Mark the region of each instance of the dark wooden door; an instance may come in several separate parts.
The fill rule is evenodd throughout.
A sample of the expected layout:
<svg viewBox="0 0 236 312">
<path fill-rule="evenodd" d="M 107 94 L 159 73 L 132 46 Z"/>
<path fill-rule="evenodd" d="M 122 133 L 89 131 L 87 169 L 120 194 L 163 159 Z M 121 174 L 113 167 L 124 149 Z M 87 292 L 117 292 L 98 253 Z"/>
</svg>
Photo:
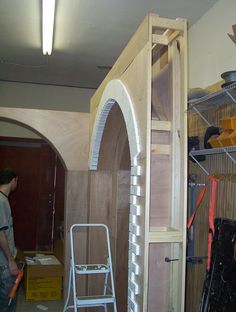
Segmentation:
<svg viewBox="0 0 236 312">
<path fill-rule="evenodd" d="M 52 250 L 53 246 L 54 220 L 57 213 L 60 219 L 62 214 L 60 210 L 63 210 L 64 203 L 58 208 L 58 213 L 55 204 L 56 190 L 56 171 L 58 159 L 56 154 L 48 144 L 42 140 L 21 139 L 7 138 L 0 137 L 0 168 L 9 167 L 13 168 L 18 173 L 18 186 L 15 192 L 10 195 L 10 201 L 12 209 L 15 239 L 17 247 L 23 250 Z M 58 220 L 57 222 L 63 222 L 63 220 Z M 64 192 L 63 197 L 62 201 L 64 201 Z"/>
</svg>

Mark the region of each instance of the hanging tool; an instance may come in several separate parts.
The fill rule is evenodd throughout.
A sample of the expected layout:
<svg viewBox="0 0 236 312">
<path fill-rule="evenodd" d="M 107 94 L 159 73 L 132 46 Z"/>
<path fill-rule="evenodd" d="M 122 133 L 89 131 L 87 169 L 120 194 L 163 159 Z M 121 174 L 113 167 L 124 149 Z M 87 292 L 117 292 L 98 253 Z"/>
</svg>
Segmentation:
<svg viewBox="0 0 236 312">
<path fill-rule="evenodd" d="M 200 206 L 201 203 L 205 194 L 208 183 L 210 183 L 211 187 L 211 192 L 209 206 L 209 224 L 208 241 L 208 245 L 207 266 L 207 270 L 208 272 L 210 268 L 211 256 L 211 248 L 213 237 L 215 232 L 214 221 L 214 217 L 216 201 L 217 189 L 217 184 L 219 180 L 213 176 L 208 176 L 206 182 L 205 186 L 201 191 L 200 193 L 197 201 L 195 210 L 190 217 L 188 221 L 187 227 L 188 231 L 191 227 L 195 217 L 197 211 Z"/>
<path fill-rule="evenodd" d="M 21 280 L 22 280 L 23 276 L 24 263 L 23 265 L 22 263 L 22 267 L 18 272 L 18 273 L 16 277 L 16 279 L 11 290 L 9 294 L 9 301 L 8 306 L 10 306 L 13 299 L 15 295 L 17 289 Z"/>
<path fill-rule="evenodd" d="M 205 185 L 205 183 L 197 183 L 196 181 L 197 177 L 198 176 L 193 174 L 189 176 L 189 184 L 188 182 L 189 190 L 189 203 L 190 201 L 189 210 L 189 214 L 190 216 L 194 213 L 196 205 L 196 200 L 195 196 L 196 188 L 199 187 L 204 187 Z M 203 257 L 196 257 L 194 255 L 194 228 L 193 224 L 192 224 L 189 230 L 189 241 L 188 252 L 187 263 L 192 264 L 202 263 Z"/>
</svg>

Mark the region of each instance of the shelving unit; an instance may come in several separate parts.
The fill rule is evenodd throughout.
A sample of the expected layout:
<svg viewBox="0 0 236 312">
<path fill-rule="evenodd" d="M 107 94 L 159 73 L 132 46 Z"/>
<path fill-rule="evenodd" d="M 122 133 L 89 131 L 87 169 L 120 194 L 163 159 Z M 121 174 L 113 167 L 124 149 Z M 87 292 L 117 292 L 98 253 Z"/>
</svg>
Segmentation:
<svg viewBox="0 0 236 312">
<path fill-rule="evenodd" d="M 236 152 L 236 146 L 228 146 L 230 147 L 214 148 L 208 149 L 196 150 L 189 153 L 193 156 L 204 155 L 210 155 L 226 153 L 226 152 L 231 153 Z"/>
<path fill-rule="evenodd" d="M 208 127 L 212 125 L 210 123 L 202 114 L 202 112 L 215 108 L 219 108 L 220 106 L 229 104 L 236 103 L 236 82 L 226 87 L 222 88 L 222 90 L 209 94 L 197 99 L 190 100 L 188 103 L 188 110 L 192 110 L 199 115 L 202 120 L 206 123 Z M 215 148 L 209 149 L 195 150 L 190 152 L 189 155 L 199 166 L 208 176 L 209 173 L 202 164 L 198 162 L 195 156 L 202 155 L 208 155 L 221 154 L 225 153 L 232 161 L 236 165 L 236 159 L 230 154 L 236 152 L 236 146 L 228 146 L 230 147 Z"/>
<path fill-rule="evenodd" d="M 236 82 L 218 91 L 210 94 L 208 94 L 200 98 L 196 99 L 189 100 L 188 103 L 189 109 L 193 109 L 195 112 L 199 112 L 208 110 L 212 108 L 217 108 L 220 106 L 225 104 L 236 103 Z"/>
</svg>

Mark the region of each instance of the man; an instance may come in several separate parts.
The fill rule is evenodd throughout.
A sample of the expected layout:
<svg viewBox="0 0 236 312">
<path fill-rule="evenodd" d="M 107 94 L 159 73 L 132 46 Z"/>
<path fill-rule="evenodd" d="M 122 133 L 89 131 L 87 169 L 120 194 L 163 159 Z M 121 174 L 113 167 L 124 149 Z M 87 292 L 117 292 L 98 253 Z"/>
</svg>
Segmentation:
<svg viewBox="0 0 236 312">
<path fill-rule="evenodd" d="M 13 170 L 7 168 L 0 171 L 0 312 L 14 312 L 16 308 L 16 300 L 12 301 L 10 306 L 8 306 L 9 298 L 8 296 L 16 278 L 18 272 L 18 268 L 15 260 L 16 254 L 16 250 L 14 240 L 13 225 L 10 205 L 9 204 L 8 197 L 12 191 L 16 190 L 17 184 L 17 176 Z"/>
</svg>

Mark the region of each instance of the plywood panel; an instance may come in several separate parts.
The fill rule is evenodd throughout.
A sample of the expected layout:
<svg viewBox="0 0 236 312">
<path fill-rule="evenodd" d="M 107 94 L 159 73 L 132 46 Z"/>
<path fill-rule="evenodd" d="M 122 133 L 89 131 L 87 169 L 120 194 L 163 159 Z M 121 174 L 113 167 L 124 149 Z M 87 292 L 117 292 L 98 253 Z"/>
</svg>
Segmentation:
<svg viewBox="0 0 236 312">
<path fill-rule="evenodd" d="M 151 192 L 150 197 L 151 195 L 150 204 L 151 202 L 150 211 L 150 226 L 171 226 L 171 206 L 170 208 L 171 198 L 170 199 L 171 192 L 170 161 L 170 155 L 152 155 L 152 159 L 151 184 Z"/>
<path fill-rule="evenodd" d="M 130 175 L 129 171 L 120 171 L 116 172 L 106 171 L 91 172 L 90 179 L 90 223 L 102 223 L 107 224 L 110 230 L 110 234 L 114 269 L 118 311 L 126 311 L 127 307 L 128 273 L 128 238 L 129 216 L 129 183 Z M 106 263 L 107 255 L 105 241 L 102 232 L 91 230 L 89 236 L 89 263 Z M 89 278 L 88 290 L 90 294 L 98 294 L 103 288 L 104 280 L 100 277 Z M 104 194 L 101 198 L 100 194 Z"/>
<path fill-rule="evenodd" d="M 65 264 L 64 293 L 64 299 L 67 294 L 68 286 L 69 271 L 70 249 L 70 241 L 69 234 L 70 226 L 75 223 L 87 223 L 88 219 L 88 171 L 67 171 L 66 174 L 65 207 L 66 205 L 65 216 L 65 239 L 64 237 L 65 245 Z M 75 248 L 76 257 L 76 261 L 80 261 L 83 263 L 87 263 L 87 233 L 83 232 L 81 235 L 80 240 Z M 81 284 L 79 286 L 81 293 L 85 295 L 86 287 L 86 281 L 83 279 Z"/>
<path fill-rule="evenodd" d="M 170 249 L 170 245 L 166 244 L 150 244 L 150 248 L 149 253 L 150 253 L 149 260 L 150 258 L 149 269 L 149 283 L 148 312 L 153 312 L 157 311 L 157 306 L 160 311 L 168 311 L 169 309 L 170 274 L 171 264 L 165 263 L 165 256 L 169 255 Z"/>
<path fill-rule="evenodd" d="M 100 171 L 96 172 L 90 172 L 90 202 L 89 223 L 102 223 L 107 225 L 110 230 L 110 237 L 113 236 L 111 232 L 112 216 L 113 211 L 112 208 L 112 171 Z M 107 258 L 106 241 L 102 230 L 92 229 L 89 232 L 89 263 L 107 263 Z M 101 294 L 103 289 L 104 281 L 103 276 L 97 276 L 89 277 L 88 286 L 88 292 L 92 295 Z M 112 251 L 114 251 L 114 239 L 111 240 L 112 247 Z"/>
<path fill-rule="evenodd" d="M 98 104 L 100 101 L 100 99 L 106 85 L 110 80 L 118 78 L 124 73 L 140 51 L 145 45 L 148 42 L 150 29 L 149 28 L 149 16 L 148 14 L 133 36 L 121 54 L 109 73 L 104 80 L 92 98 L 91 103 L 91 109 L 92 115 L 91 122 L 93 122 Z"/>
<path fill-rule="evenodd" d="M 169 77 L 168 54 L 168 47 L 163 47 L 160 49 L 157 47 L 153 49 L 152 68 L 152 117 L 155 117 L 162 121 L 166 121 L 171 120 L 171 111 L 169 95 Z"/>
<path fill-rule="evenodd" d="M 130 154 L 127 133 L 126 127 L 123 116 L 118 104 L 115 104 L 112 108 L 109 114 L 105 127 L 100 149 L 98 166 L 99 170 L 107 170 L 126 169 L 130 169 Z"/>
<path fill-rule="evenodd" d="M 129 200 L 130 192 L 129 188 L 130 180 L 130 171 L 118 171 L 116 177 L 116 202 L 117 220 L 116 251 L 116 268 L 115 272 L 116 286 L 116 294 L 118 307 L 118 311 L 127 311 L 128 284 L 128 242 L 129 234 L 128 236 L 129 228 L 129 217 L 130 209 Z"/>
<path fill-rule="evenodd" d="M 151 74 L 150 51 L 150 43 L 148 43 L 140 52 L 124 74 L 121 77 L 121 79 L 128 87 L 132 102 L 135 107 L 135 117 L 137 121 L 137 126 L 139 130 L 139 136 L 141 148 L 141 153 L 140 157 L 146 157 L 146 142 L 148 133 L 147 128 L 147 123 L 149 123 L 148 130 L 152 126 L 150 125 L 151 121 L 150 119 L 151 111 Z"/>
<path fill-rule="evenodd" d="M 56 149 L 65 165 L 68 170 L 86 170 L 88 166 L 87 162 L 88 158 L 88 147 L 89 125 L 89 114 L 84 113 L 43 110 L 0 107 L 0 118 L 11 120 L 24 125 L 32 130 L 32 129 L 44 137 Z"/>
</svg>

